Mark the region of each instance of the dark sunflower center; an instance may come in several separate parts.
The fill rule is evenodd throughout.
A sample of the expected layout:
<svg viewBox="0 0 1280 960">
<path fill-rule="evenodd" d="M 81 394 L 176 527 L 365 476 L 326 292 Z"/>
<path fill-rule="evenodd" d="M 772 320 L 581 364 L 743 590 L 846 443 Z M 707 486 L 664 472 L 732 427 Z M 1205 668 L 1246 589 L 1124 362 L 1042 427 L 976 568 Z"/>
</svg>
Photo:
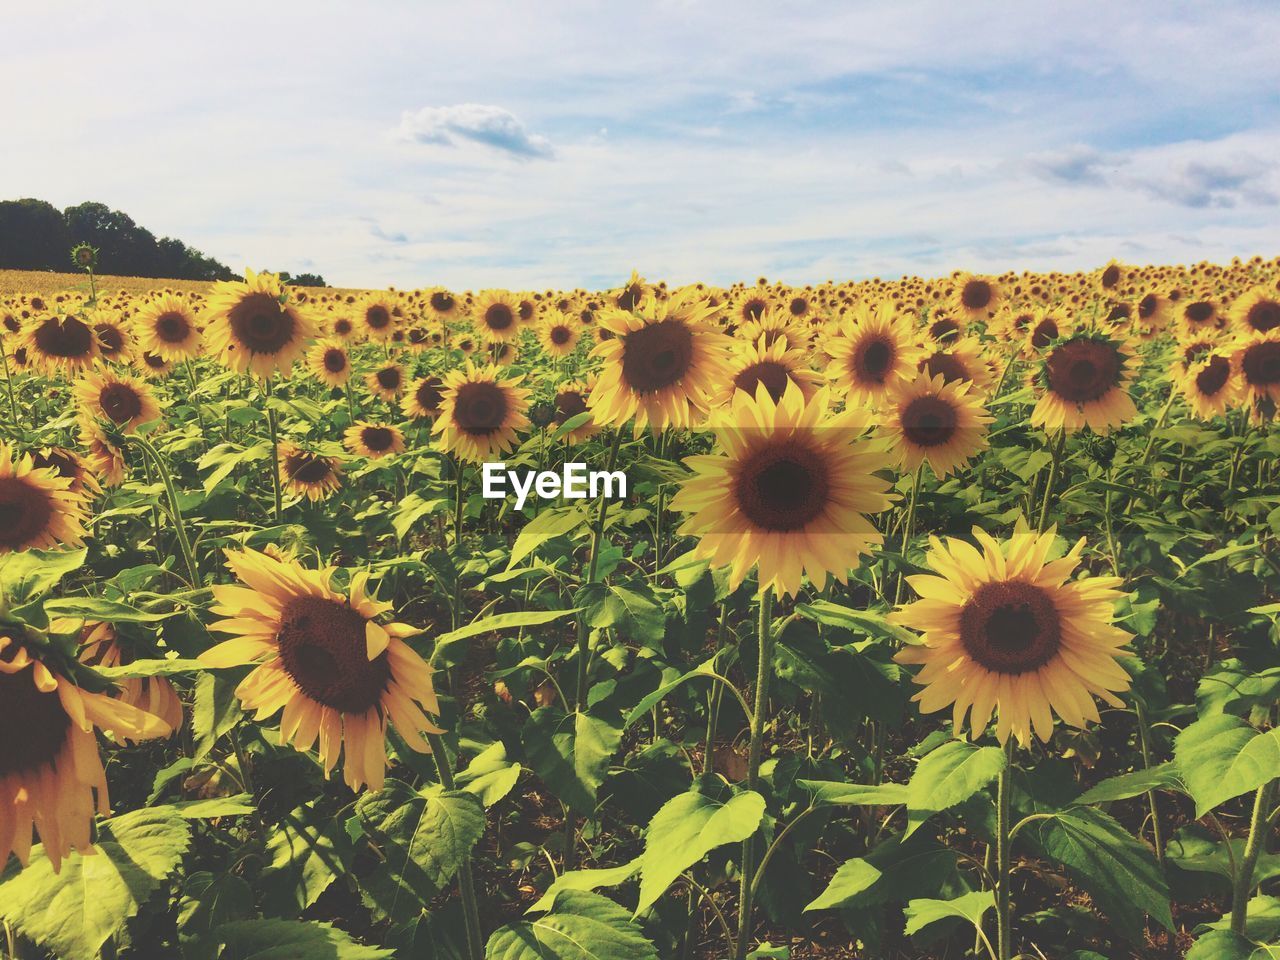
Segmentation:
<svg viewBox="0 0 1280 960">
<path fill-rule="evenodd" d="M 1126 320 L 1130 317 L 1131 309 L 1128 304 L 1119 304 L 1111 309 L 1106 319 L 1110 323 L 1119 323 Z"/>
<path fill-rule="evenodd" d="M 1059 330 L 1057 325 L 1053 320 L 1045 319 L 1037 324 L 1031 336 L 1031 345 L 1037 349 L 1042 349 L 1059 336 Z"/>
<path fill-rule="evenodd" d="M 617 305 L 621 310 L 632 311 L 638 304 L 642 295 L 642 289 L 637 285 L 630 285 L 619 296 L 617 300 Z"/>
<path fill-rule="evenodd" d="M 585 398 L 578 391 L 566 391 L 557 394 L 555 400 L 556 407 L 555 422 L 560 425 L 587 410 Z"/>
<path fill-rule="evenodd" d="M 375 305 L 368 308 L 365 313 L 366 324 L 372 329 L 377 330 L 382 330 L 388 327 L 391 322 L 391 314 L 386 308 L 380 305 Z"/>
<path fill-rule="evenodd" d="M 1022 581 L 1000 581 L 981 585 L 960 611 L 960 639 L 965 652 L 976 662 L 988 670 L 1001 674 L 1016 675 L 1038 670 L 1056 656 L 1061 644 L 1060 618 L 1052 599 L 1041 587 Z"/>
<path fill-rule="evenodd" d="M 956 322 L 948 318 L 944 318 L 934 322 L 930 327 L 929 332 L 932 339 L 939 341 L 953 339 L 959 334 L 959 327 Z"/>
<path fill-rule="evenodd" d="M 441 312 L 448 312 L 453 309 L 455 302 L 453 297 L 449 293 L 437 291 L 431 295 L 430 302 L 434 309 Z"/>
<path fill-rule="evenodd" d="M 367 659 L 366 618 L 345 604 L 321 597 L 301 596 L 291 600 L 283 607 L 277 640 L 283 667 L 304 694 L 316 702 L 348 714 L 361 714 L 378 705 L 390 679 L 390 669 L 385 651 L 371 662 Z"/>
<path fill-rule="evenodd" d="M 951 353 L 938 351 L 921 362 L 919 368 L 927 373 L 928 377 L 942 376 L 945 384 L 959 381 L 967 381 L 972 379 L 971 372 L 959 357 Z"/>
<path fill-rule="evenodd" d="M 326 370 L 332 373 L 338 373 L 343 371 L 347 365 L 347 359 L 345 353 L 341 350 L 335 348 L 331 348 L 325 351 L 323 358 L 323 363 Z"/>
<path fill-rule="evenodd" d="M 292 314 L 280 304 L 277 299 L 265 293 L 254 293 L 244 297 L 232 307 L 228 314 L 230 325 L 236 341 L 253 354 L 276 354 L 293 341 L 297 325 Z"/>
<path fill-rule="evenodd" d="M 525 300 L 518 303 L 518 311 L 519 319 L 526 322 L 532 318 L 534 310 L 534 306 L 532 302 Z"/>
<path fill-rule="evenodd" d="M 776 361 L 762 361 L 750 365 L 738 373 L 733 380 L 735 389 L 742 390 L 754 398 L 758 384 L 763 384 L 771 397 L 776 402 L 780 400 L 790 379 L 787 368 Z"/>
<path fill-rule="evenodd" d="M 392 367 L 388 367 L 379 370 L 376 374 L 376 378 L 379 385 L 385 389 L 392 390 L 399 388 L 401 381 L 401 374 L 398 368 Z"/>
<path fill-rule="evenodd" d="M 791 300 L 789 306 L 790 311 L 793 316 L 802 316 L 808 311 L 808 301 L 802 297 L 796 297 Z"/>
<path fill-rule="evenodd" d="M 374 452 L 382 452 L 391 448 L 393 441 L 393 435 L 391 429 L 384 427 L 365 427 L 361 435 L 362 441 L 366 448 Z"/>
<path fill-rule="evenodd" d="M 657 323 L 647 325 L 625 336 L 623 348 L 623 378 L 634 391 L 643 394 L 659 391 L 681 380 L 689 371 L 693 361 L 694 341 L 693 334 L 686 325 L 676 320 L 665 320 Z"/>
<path fill-rule="evenodd" d="M 409 342 L 416 345 L 428 342 L 428 336 L 427 332 L 416 327 L 409 330 L 408 335 Z"/>
<path fill-rule="evenodd" d="M 1226 357 L 1215 355 L 1209 360 L 1207 364 L 1196 376 L 1196 390 L 1207 397 L 1213 397 L 1227 385 L 1230 375 L 1230 364 Z"/>
<path fill-rule="evenodd" d="M 185 317 L 178 312 L 170 311 L 162 314 L 155 320 L 155 330 L 160 339 L 168 343 L 177 343 L 183 341 L 188 335 L 190 331 L 190 325 Z"/>
<path fill-rule="evenodd" d="M 67 452 L 56 449 L 51 449 L 46 452 L 38 451 L 32 454 L 33 465 L 38 468 L 47 468 L 52 470 L 61 477 L 75 480 L 79 475 L 78 466 L 76 462 Z"/>
<path fill-rule="evenodd" d="M 550 333 L 550 338 L 553 344 L 558 346 L 562 346 L 568 343 L 571 337 L 571 331 L 565 326 L 558 325 L 553 327 Z"/>
<path fill-rule="evenodd" d="M 112 324 L 102 323 L 95 325 L 94 331 L 98 342 L 105 354 L 112 355 L 117 353 L 124 347 L 124 337 L 120 330 Z"/>
<path fill-rule="evenodd" d="M 157 370 L 161 370 L 165 369 L 168 362 L 158 355 L 149 352 L 144 354 L 144 363 L 150 368 Z"/>
<path fill-rule="evenodd" d="M 888 338 L 877 336 L 863 340 L 855 352 L 853 358 L 853 371 L 857 379 L 866 381 L 884 382 L 893 364 L 896 354 L 895 346 Z"/>
<path fill-rule="evenodd" d="M 0 738 L 0 780 L 11 774 L 29 774 L 53 764 L 64 746 L 70 725 L 70 720 L 56 692 L 44 693 L 36 688 L 33 669 L 28 668 L 13 674 L 0 671 L 0 728 L 12 734 Z M 0 656 L 16 652 L 12 644 Z"/>
<path fill-rule="evenodd" d="M 289 456 L 286 461 L 286 469 L 291 479 L 306 484 L 318 484 L 330 476 L 332 468 L 327 458 L 303 452 Z"/>
<path fill-rule="evenodd" d="M 993 296 L 993 290 L 991 284 L 983 280 L 970 280 L 964 286 L 961 293 L 961 301 L 968 310 L 981 310 L 989 306 Z"/>
<path fill-rule="evenodd" d="M 438 377 L 430 377 L 422 382 L 417 388 L 415 396 L 418 403 L 423 410 L 430 411 L 438 409 L 443 397 L 442 392 L 442 384 Z"/>
<path fill-rule="evenodd" d="M 0 549 L 13 550 L 22 549 L 36 537 L 47 530 L 54 515 L 54 503 L 46 492 L 33 484 L 24 477 L 9 476 L 0 478 Z"/>
<path fill-rule="evenodd" d="M 757 529 L 782 532 L 801 529 L 823 514 L 829 500 L 830 478 L 828 465 L 822 454 L 795 438 L 766 443 L 746 456 L 733 480 L 734 497 L 740 510 Z"/>
<path fill-rule="evenodd" d="M 1080 404 L 1097 401 L 1120 384 L 1121 356 L 1110 343 L 1087 339 L 1069 341 L 1057 347 L 1047 359 L 1048 388 L 1064 400 Z"/>
<path fill-rule="evenodd" d="M 1245 379 L 1249 384 L 1259 386 L 1280 383 L 1280 341 L 1265 341 L 1248 347 L 1243 355 L 1242 368 Z"/>
<path fill-rule="evenodd" d="M 1187 319 L 1192 323 L 1201 324 L 1210 320 L 1214 315 L 1215 310 L 1213 304 L 1205 301 L 1197 301 L 1186 306 L 1184 313 Z"/>
<path fill-rule="evenodd" d="M 350 319 L 342 318 L 335 321 L 333 327 L 335 333 L 341 336 L 345 336 L 351 333 L 352 329 L 352 324 Z"/>
<path fill-rule="evenodd" d="M 87 356 L 92 352 L 95 339 L 94 331 L 87 325 L 74 317 L 65 317 L 60 324 L 58 319 L 50 317 L 42 322 L 35 333 L 34 341 L 41 353 L 47 356 L 69 359 L 77 359 Z"/>
<path fill-rule="evenodd" d="M 744 320 L 758 320 L 766 310 L 768 305 L 766 301 L 758 298 L 753 298 L 745 303 L 742 309 L 741 314 Z"/>
<path fill-rule="evenodd" d="M 489 329 L 495 331 L 502 331 L 510 328 L 515 321 L 515 316 L 510 306 L 502 303 L 495 303 L 486 309 L 484 316 L 484 322 Z"/>
<path fill-rule="evenodd" d="M 1280 326 L 1280 302 L 1264 300 L 1253 305 L 1246 314 L 1246 322 L 1251 329 L 1260 332 L 1266 332 Z"/>
<path fill-rule="evenodd" d="M 497 384 L 490 382 L 474 382 L 460 385 L 455 396 L 454 419 L 460 429 L 469 434 L 477 436 L 487 435 L 499 429 L 505 420 L 508 406 L 505 392 Z"/>
<path fill-rule="evenodd" d="M 1102 275 L 1101 280 L 1103 287 L 1109 289 L 1117 285 L 1121 276 L 1121 272 L 1119 267 L 1112 265 L 1105 269 Z"/>
<path fill-rule="evenodd" d="M 957 416 L 953 406 L 940 398 L 932 396 L 920 396 L 910 401 L 903 410 L 901 416 L 903 433 L 911 444 L 921 447 L 933 447 L 946 444 L 955 434 L 957 427 Z"/>
<path fill-rule="evenodd" d="M 142 412 L 142 399 L 136 389 L 125 383 L 109 383 L 100 391 L 99 402 L 104 412 L 113 421 L 118 424 L 126 423 L 132 420 Z"/>
</svg>

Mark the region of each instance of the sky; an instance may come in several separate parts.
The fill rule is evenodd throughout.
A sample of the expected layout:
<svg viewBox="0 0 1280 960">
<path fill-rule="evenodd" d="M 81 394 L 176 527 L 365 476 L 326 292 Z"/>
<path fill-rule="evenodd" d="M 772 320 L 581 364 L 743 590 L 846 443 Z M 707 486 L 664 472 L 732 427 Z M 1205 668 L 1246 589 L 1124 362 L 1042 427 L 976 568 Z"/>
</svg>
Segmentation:
<svg viewBox="0 0 1280 960">
<path fill-rule="evenodd" d="M 794 284 L 878 276 L 1091 268 L 1113 257 L 1132 262 L 1187 262 L 1280 252 L 1280 4 L 1269 2 L 829 2 L 392 2 L 65 3 L 56 0 L 0 12 L 7 43 L 0 67 L 0 199 L 33 196 L 64 206 L 93 199 L 122 210 L 158 235 L 175 236 L 233 267 L 318 272 L 337 286 L 531 289 L 618 286 L 635 269 L 651 281 L 727 283 L 764 276 Z"/>
</svg>

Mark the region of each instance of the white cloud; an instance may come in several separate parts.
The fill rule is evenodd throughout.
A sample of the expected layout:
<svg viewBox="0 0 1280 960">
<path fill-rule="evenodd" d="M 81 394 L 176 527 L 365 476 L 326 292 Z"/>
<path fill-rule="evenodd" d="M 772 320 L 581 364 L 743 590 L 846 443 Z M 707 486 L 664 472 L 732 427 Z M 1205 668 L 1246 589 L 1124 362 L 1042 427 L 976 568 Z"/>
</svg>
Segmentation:
<svg viewBox="0 0 1280 960">
<path fill-rule="evenodd" d="M 521 121 L 508 110 L 492 105 L 467 103 L 451 106 L 429 107 L 403 112 L 398 130 L 399 138 L 408 142 L 454 146 L 460 140 L 474 142 L 521 157 L 532 158 L 549 158 L 553 156 L 552 144 L 546 138 L 529 132 Z"/>
</svg>

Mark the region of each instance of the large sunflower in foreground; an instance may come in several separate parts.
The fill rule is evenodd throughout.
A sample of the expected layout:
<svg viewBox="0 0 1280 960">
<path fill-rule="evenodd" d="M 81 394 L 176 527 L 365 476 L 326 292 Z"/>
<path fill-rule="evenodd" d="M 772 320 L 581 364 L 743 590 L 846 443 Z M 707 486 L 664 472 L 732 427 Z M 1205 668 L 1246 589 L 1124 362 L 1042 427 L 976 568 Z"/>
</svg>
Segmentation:
<svg viewBox="0 0 1280 960">
<path fill-rule="evenodd" d="M 1122 595 L 1120 578 L 1098 577 L 1070 580 L 1085 547 L 1083 538 L 1063 558 L 1048 560 L 1056 533 L 1035 534 L 1020 525 L 1011 538 L 1000 544 L 979 528 L 973 531 L 983 551 L 963 540 L 932 538 L 927 564 L 938 574 L 908 576 L 907 581 L 921 598 L 895 611 L 889 619 L 923 634 L 923 644 L 904 648 L 895 658 L 902 663 L 923 665 L 913 681 L 924 688 L 913 697 L 926 714 L 951 706 L 957 735 L 968 725 L 976 740 L 987 728 L 996 712 L 995 734 L 1002 744 L 1012 735 L 1026 747 L 1034 734 L 1046 742 L 1052 734 L 1054 713 L 1075 728 L 1099 720 L 1094 696 L 1117 708 L 1123 705 L 1115 694 L 1128 689 L 1130 677 L 1117 661 L 1131 637 L 1113 624 L 1115 603 Z"/>
<path fill-rule="evenodd" d="M 422 753 L 431 750 L 426 735 L 444 732 L 427 717 L 440 713 L 429 665 L 403 641 L 419 631 L 405 624 L 379 622 L 391 606 L 368 595 L 366 573 L 354 574 L 347 596 L 332 589 L 333 567 L 314 570 L 252 550 L 228 553 L 228 565 L 242 585 L 214 585 L 212 613 L 225 618 L 210 625 L 210 631 L 234 635 L 199 656 L 212 668 L 258 665 L 235 691 L 243 706 L 261 721 L 280 713 L 280 741 L 308 753 L 318 741 L 320 760 L 327 775 L 345 751 L 344 780 L 353 790 L 367 784 L 374 791 L 383 786 L 386 764 L 385 741 L 389 722 L 410 747 Z"/>
<path fill-rule="evenodd" d="M 195 314 L 189 302 L 173 294 L 164 294 L 146 305 L 132 320 L 131 326 L 142 348 L 169 361 L 178 361 L 194 357 L 200 352 L 201 337 Z"/>
<path fill-rule="evenodd" d="M 480 462 L 508 451 L 516 445 L 519 432 L 530 426 L 527 416 L 529 390 L 519 387 L 523 377 L 503 378 L 494 366 L 478 368 L 469 363 L 464 369 L 450 372 L 443 380 L 443 397 L 432 430 L 442 448 L 467 461 Z"/>
<path fill-rule="evenodd" d="M 1127 344 L 1115 335 L 1085 330 L 1053 343 L 1046 351 L 1036 369 L 1030 375 L 1031 386 L 1041 395 L 1031 415 L 1031 424 L 1052 433 L 1062 429 L 1075 432 L 1087 427 L 1097 433 L 1106 433 L 1136 416 L 1136 408 L 1128 392 L 1128 385 L 1135 375 L 1133 354 Z"/>
<path fill-rule="evenodd" d="M 611 308 L 600 311 L 599 327 L 615 335 L 594 347 L 591 356 L 603 359 L 603 368 L 588 400 L 597 424 L 621 426 L 634 417 L 634 431 L 637 436 L 648 426 L 657 433 L 667 427 L 686 428 L 694 425 L 709 409 L 715 390 L 726 378 L 731 339 L 716 329 L 714 321 L 719 309 L 689 291 L 662 301 L 649 296 L 634 313 Z"/>
<path fill-rule="evenodd" d="M 890 393 L 882 409 L 884 420 L 879 430 L 889 441 L 903 472 L 913 473 L 926 461 L 937 477 L 943 477 L 966 463 L 986 446 L 986 428 L 992 420 L 968 383 L 963 381 L 946 382 L 940 374 L 932 377 L 922 372 L 914 381 L 901 381 Z"/>
<path fill-rule="evenodd" d="M 909 319 L 895 310 L 891 304 L 881 303 L 873 309 L 864 305 L 858 307 L 838 334 L 827 341 L 826 350 L 832 361 L 827 376 L 836 386 L 846 391 L 851 405 L 877 403 L 902 378 L 913 378 L 921 351 L 913 344 L 913 332 Z"/>
<path fill-rule="evenodd" d="M 8 632 L 0 634 L 0 730 L 6 731 L 0 739 L 0 864 L 13 853 L 24 866 L 28 863 L 35 827 L 55 873 L 72 851 L 91 852 L 93 817 L 109 813 L 108 787 L 94 732 L 96 726 L 118 742 L 155 738 L 170 733 L 170 727 L 159 718 L 104 694 L 82 690 L 38 659 L 21 639 Z"/>
<path fill-rule="evenodd" d="M 36 467 L 30 455 L 23 455 L 14 460 L 8 448 L 0 443 L 0 554 L 34 548 L 45 549 L 60 545 L 79 546 L 85 533 L 84 526 L 88 519 L 85 498 L 71 490 L 72 480 L 47 467 Z"/>
<path fill-rule="evenodd" d="M 246 270 L 245 281 L 219 281 L 208 297 L 208 324 L 206 334 L 210 348 L 218 354 L 223 364 L 233 370 L 266 378 L 277 372 L 287 375 L 294 362 L 317 335 L 317 328 L 309 314 L 296 304 L 290 302 L 289 294 L 276 275 Z"/>
<path fill-rule="evenodd" d="M 108 421 L 126 433 L 131 433 L 141 425 L 160 418 L 160 408 L 148 384 L 134 377 L 109 371 L 87 373 L 78 380 L 72 392 L 82 417 L 90 421 Z"/>
<path fill-rule="evenodd" d="M 753 397 L 737 391 L 729 409 L 714 416 L 709 424 L 723 453 L 686 458 L 694 473 L 672 500 L 673 509 L 689 514 L 679 529 L 680 534 L 699 538 L 695 554 L 728 569 L 734 589 L 757 567 L 760 593 L 771 589 L 779 596 L 799 593 L 804 575 L 820 590 L 831 576 L 843 583 L 861 555 L 884 540 L 866 515 L 889 507 L 888 482 L 876 474 L 890 463 L 880 444 L 864 437 L 869 425 L 866 412 L 856 409 L 828 418 L 829 391 L 823 388 L 807 404 L 799 387 L 789 383 L 780 402 L 775 403 L 762 383 Z"/>
</svg>

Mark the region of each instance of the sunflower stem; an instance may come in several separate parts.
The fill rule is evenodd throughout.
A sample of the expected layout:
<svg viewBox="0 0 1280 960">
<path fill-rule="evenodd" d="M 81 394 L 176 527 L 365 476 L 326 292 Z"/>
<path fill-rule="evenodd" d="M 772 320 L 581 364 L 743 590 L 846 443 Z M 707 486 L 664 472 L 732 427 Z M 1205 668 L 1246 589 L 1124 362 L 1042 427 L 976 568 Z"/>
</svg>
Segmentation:
<svg viewBox="0 0 1280 960">
<path fill-rule="evenodd" d="M 901 545 L 902 556 L 905 561 L 914 531 L 914 524 L 918 497 L 924 465 L 923 461 L 914 472 Z M 894 599 L 895 606 L 900 603 L 905 579 L 905 571 L 900 571 L 896 583 Z"/>
<path fill-rule="evenodd" d="M 1012 960 L 1012 946 L 1010 878 L 1010 826 L 1011 788 L 1013 764 L 1013 740 L 1011 736 L 1004 744 L 1005 763 L 999 776 L 997 792 L 997 839 L 996 862 L 997 902 L 997 960 Z"/>
<path fill-rule="evenodd" d="M 12 381 L 12 376 L 8 360 L 7 351 L 0 344 L 0 362 L 2 362 L 11 415 L 11 425 L 15 438 L 19 433 L 19 416 Z"/>
<path fill-rule="evenodd" d="M 188 536 L 177 493 L 171 474 L 158 452 L 148 440 L 140 435 L 125 437 L 126 441 L 134 443 L 143 451 L 144 457 L 153 465 L 165 488 L 170 516 L 191 586 L 198 589 L 201 585 L 201 579 L 193 550 Z"/>
<path fill-rule="evenodd" d="M 464 913 L 469 954 L 470 960 L 483 960 L 483 943 L 470 852 L 463 859 L 458 872 L 458 885 Z M 441 783 L 445 790 L 452 791 L 457 789 L 443 736 L 436 734 L 428 734 Z"/>
<path fill-rule="evenodd" d="M 269 435 L 272 451 L 272 467 L 271 474 L 274 503 L 274 517 L 276 524 L 280 524 L 282 520 L 282 510 L 283 502 L 280 475 L 278 428 L 275 411 L 272 405 L 273 393 L 271 379 L 267 378 L 264 382 L 264 389 L 267 401 L 266 407 Z"/>
<path fill-rule="evenodd" d="M 747 777 L 747 789 L 753 791 L 758 789 L 770 677 L 772 672 L 773 650 L 772 613 L 773 593 L 762 585 L 759 598 L 757 631 L 758 653 L 755 696 L 750 721 L 750 735 Z M 755 871 L 755 833 L 743 840 L 740 886 L 739 928 L 736 949 L 736 960 L 745 960 L 753 928 L 753 900 L 756 887 L 753 882 Z"/>
<path fill-rule="evenodd" d="M 1159 866 L 1163 869 L 1165 864 L 1165 854 L 1162 828 L 1157 793 L 1153 790 L 1146 792 L 1152 819 L 1153 842 Z M 1141 699 L 1135 696 L 1134 703 L 1138 725 L 1139 743 L 1145 769 L 1152 768 L 1149 739 L 1149 726 L 1144 706 Z"/>
<path fill-rule="evenodd" d="M 1053 493 L 1059 474 L 1066 436 L 1066 431 L 1064 427 L 1059 431 L 1058 435 L 1051 448 L 1051 460 L 1044 490 L 1036 530 L 1043 533 L 1047 523 L 1049 508 Z"/>
<path fill-rule="evenodd" d="M 1259 788 L 1256 794 L 1248 839 L 1236 872 L 1233 893 L 1230 928 L 1236 935 L 1244 936 L 1246 927 L 1249 896 L 1253 887 L 1253 879 L 1256 865 L 1266 845 L 1270 807 L 1275 798 L 1280 780 L 1272 780 Z"/>
<path fill-rule="evenodd" d="M 202 407 L 197 397 L 197 381 L 193 363 L 188 356 L 185 360 L 185 365 L 191 388 L 191 401 L 194 406 L 200 431 L 202 449 L 207 445 Z"/>
</svg>

